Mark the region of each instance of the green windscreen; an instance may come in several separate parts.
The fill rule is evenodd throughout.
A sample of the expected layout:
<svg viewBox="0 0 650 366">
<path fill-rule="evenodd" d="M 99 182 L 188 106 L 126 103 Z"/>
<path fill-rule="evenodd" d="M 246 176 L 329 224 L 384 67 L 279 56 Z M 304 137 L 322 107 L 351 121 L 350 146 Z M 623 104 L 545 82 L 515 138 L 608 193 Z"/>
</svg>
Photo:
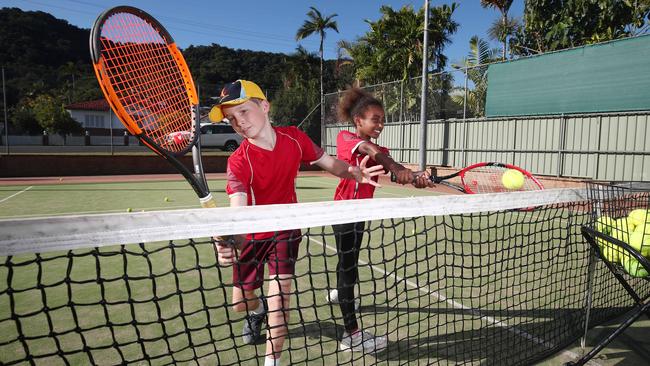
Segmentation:
<svg viewBox="0 0 650 366">
<path fill-rule="evenodd" d="M 514 61 L 490 65 L 488 71 L 488 84 L 486 102 L 486 117 L 503 116 L 551 114 L 618 111 L 650 110 L 650 36 L 642 36 L 522 59 Z"/>
</svg>

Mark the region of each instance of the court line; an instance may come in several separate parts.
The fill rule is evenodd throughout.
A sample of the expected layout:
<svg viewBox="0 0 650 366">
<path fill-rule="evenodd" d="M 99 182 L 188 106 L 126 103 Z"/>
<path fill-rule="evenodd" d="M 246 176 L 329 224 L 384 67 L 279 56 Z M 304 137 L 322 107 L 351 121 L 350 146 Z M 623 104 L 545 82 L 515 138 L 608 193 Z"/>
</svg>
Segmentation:
<svg viewBox="0 0 650 366">
<path fill-rule="evenodd" d="M 498 320 L 493 317 L 482 315 L 479 311 L 458 302 L 428 288 L 428 286 L 419 285 L 409 280 L 406 280 L 400 276 L 388 272 L 359 258 L 358 262 L 365 266 L 369 266 L 375 271 L 385 276 L 389 276 L 399 282 L 403 281 L 408 285 L 421 292 L 431 296 L 440 301 L 444 301 L 454 307 L 460 309 L 467 310 L 472 314 L 487 322 L 503 328 L 508 331 L 512 332 L 517 335 L 525 338 L 549 349 L 555 348 L 554 344 L 545 341 L 522 330 L 520 330 L 504 322 Z M 308 239 L 315 242 L 333 252 L 336 253 L 337 249 L 316 239 L 308 236 Z M 581 356 L 569 350 L 562 350 L 560 353 L 576 360 Z M 586 364 L 594 366 L 599 366 L 601 365 L 591 360 Z"/>
<path fill-rule="evenodd" d="M 0 199 L 0 203 L 2 203 L 20 194 L 25 192 L 30 189 L 34 187 L 33 186 L 29 186 L 21 191 L 16 193 L 1 200 Z"/>
<path fill-rule="evenodd" d="M 123 213 L 127 210 L 125 209 L 110 209 L 112 210 L 92 211 L 77 211 L 71 212 L 51 213 L 29 214 L 25 215 L 7 216 L 0 216 L 0 219 L 11 219 L 32 218 L 53 217 L 71 215 L 85 215 L 100 214 Z M 185 205 L 181 206 L 163 206 L 140 208 L 132 208 L 132 213 L 143 212 L 160 211 L 164 211 L 180 209 L 190 209 L 199 208 L 199 205 Z"/>
</svg>

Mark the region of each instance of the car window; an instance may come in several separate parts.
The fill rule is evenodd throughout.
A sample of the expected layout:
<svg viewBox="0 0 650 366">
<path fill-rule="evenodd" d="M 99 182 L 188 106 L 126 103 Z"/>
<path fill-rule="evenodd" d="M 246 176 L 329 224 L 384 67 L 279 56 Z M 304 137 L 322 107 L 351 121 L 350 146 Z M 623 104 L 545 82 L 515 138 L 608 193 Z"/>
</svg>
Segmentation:
<svg viewBox="0 0 650 366">
<path fill-rule="evenodd" d="M 225 124 L 222 124 L 218 125 L 205 125 L 201 127 L 201 133 L 210 135 L 213 134 L 234 134 L 236 133 L 232 126 Z"/>
<path fill-rule="evenodd" d="M 230 126 L 228 125 L 217 125 L 219 126 L 214 126 L 215 128 L 215 133 L 224 134 L 226 134 L 235 133 L 234 129 Z"/>
</svg>

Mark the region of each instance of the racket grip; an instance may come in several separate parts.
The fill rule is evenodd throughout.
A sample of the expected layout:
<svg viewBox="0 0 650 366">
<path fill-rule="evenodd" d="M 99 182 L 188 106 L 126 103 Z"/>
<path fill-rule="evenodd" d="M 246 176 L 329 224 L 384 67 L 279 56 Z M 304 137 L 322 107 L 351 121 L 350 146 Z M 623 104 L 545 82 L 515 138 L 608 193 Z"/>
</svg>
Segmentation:
<svg viewBox="0 0 650 366">
<path fill-rule="evenodd" d="M 216 202 L 212 196 L 212 195 L 210 192 L 207 196 L 199 199 L 200 203 L 203 208 L 216 208 L 217 206 Z"/>
<path fill-rule="evenodd" d="M 423 171 L 415 171 L 417 172 L 413 172 L 413 183 L 422 173 L 423 175 Z M 393 173 L 391 171 L 391 177 L 390 175 L 391 181 L 392 182 L 397 182 L 397 176 Z"/>
</svg>

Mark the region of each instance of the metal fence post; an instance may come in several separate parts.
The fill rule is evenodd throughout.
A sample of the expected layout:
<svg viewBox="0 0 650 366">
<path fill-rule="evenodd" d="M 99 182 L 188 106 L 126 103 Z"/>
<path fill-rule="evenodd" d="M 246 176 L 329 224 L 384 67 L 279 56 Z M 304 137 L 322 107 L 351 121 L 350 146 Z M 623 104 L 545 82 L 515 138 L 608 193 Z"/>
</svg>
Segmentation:
<svg viewBox="0 0 650 366">
<path fill-rule="evenodd" d="M 598 128 L 597 143 L 596 164 L 595 171 L 595 175 L 591 178 L 595 179 L 599 179 L 599 169 L 601 152 L 601 147 L 602 125 L 602 115 L 600 115 L 598 121 Z"/>
<path fill-rule="evenodd" d="M 517 124 L 518 120 L 516 118 L 512 120 L 514 121 L 513 141 L 513 144 L 512 149 L 513 147 L 512 156 L 512 161 L 511 163 L 515 165 L 518 165 L 515 160 L 516 159 L 517 137 Z"/>
<path fill-rule="evenodd" d="M 404 95 L 403 91 L 404 87 L 404 80 L 400 80 L 400 99 L 399 116 L 399 120 L 401 124 L 401 134 L 400 157 L 400 161 L 405 162 L 404 158 L 405 140 L 405 120 L 403 111 L 404 103 Z"/>
<path fill-rule="evenodd" d="M 427 112 L 426 108 L 427 92 L 428 58 L 428 35 L 429 13 L 429 0 L 425 0 L 425 18 L 423 40 L 423 51 L 422 74 L 421 102 L 420 119 L 420 123 L 421 133 L 419 153 L 420 157 L 419 162 L 419 167 L 422 172 L 426 169 L 427 139 Z"/>
<path fill-rule="evenodd" d="M 563 153 L 565 138 L 565 127 L 566 121 L 564 113 L 561 114 L 559 133 L 557 161 L 557 169 L 556 176 L 561 178 L 563 170 Z"/>
<path fill-rule="evenodd" d="M 469 68 L 465 67 L 464 71 L 464 86 L 463 109 L 463 132 L 462 155 L 462 166 L 467 166 L 467 151 L 466 153 L 467 144 L 468 132 L 466 116 L 467 112 L 467 107 L 468 85 L 468 69 Z"/>
<path fill-rule="evenodd" d="M 2 78 L 3 100 L 4 117 L 5 127 L 5 134 L 6 154 L 8 155 L 10 154 L 10 150 L 9 146 L 10 146 L 8 134 L 9 126 L 8 127 L 7 108 L 6 94 L 5 81 L 5 77 L 4 68 L 2 68 Z"/>
</svg>

